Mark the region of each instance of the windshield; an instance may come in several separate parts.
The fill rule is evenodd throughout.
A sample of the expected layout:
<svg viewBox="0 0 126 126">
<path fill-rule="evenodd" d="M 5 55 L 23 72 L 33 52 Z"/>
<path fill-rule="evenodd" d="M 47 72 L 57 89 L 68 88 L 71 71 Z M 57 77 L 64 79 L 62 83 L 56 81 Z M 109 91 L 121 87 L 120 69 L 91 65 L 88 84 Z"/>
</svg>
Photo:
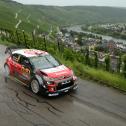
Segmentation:
<svg viewBox="0 0 126 126">
<path fill-rule="evenodd" d="M 35 68 L 42 69 L 46 69 L 56 67 L 60 65 L 61 65 L 55 58 L 48 54 L 48 55 L 41 56 L 35 57 L 31 57 L 30 59 L 32 63 L 35 67 Z"/>
</svg>

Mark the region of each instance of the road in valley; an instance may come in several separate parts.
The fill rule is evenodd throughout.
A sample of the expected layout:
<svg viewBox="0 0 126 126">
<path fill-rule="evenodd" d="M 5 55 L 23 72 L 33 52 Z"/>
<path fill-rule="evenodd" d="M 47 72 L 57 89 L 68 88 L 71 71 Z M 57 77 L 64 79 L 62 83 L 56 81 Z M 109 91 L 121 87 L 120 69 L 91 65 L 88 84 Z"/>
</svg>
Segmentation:
<svg viewBox="0 0 126 126">
<path fill-rule="evenodd" d="M 4 77 L 4 71 L 3 66 L 6 56 L 4 53 L 5 49 L 5 46 L 0 45 L 0 126 L 126 126 L 126 95 L 108 87 L 96 84 L 93 82 L 83 80 L 79 79 L 79 88 L 77 92 L 70 93 L 59 97 L 51 98 L 46 98 L 42 96 L 38 96 L 33 94 L 33 93 L 23 86 L 18 83 L 11 80 L 8 80 L 7 84 L 6 82 L 5 84 Z"/>
</svg>

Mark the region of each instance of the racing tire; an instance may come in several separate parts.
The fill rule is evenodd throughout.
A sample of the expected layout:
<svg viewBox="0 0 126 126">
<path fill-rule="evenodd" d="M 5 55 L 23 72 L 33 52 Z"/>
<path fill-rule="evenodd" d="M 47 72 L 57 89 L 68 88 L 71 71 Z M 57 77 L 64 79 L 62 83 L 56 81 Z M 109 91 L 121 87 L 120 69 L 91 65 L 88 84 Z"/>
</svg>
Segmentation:
<svg viewBox="0 0 126 126">
<path fill-rule="evenodd" d="M 40 92 L 40 86 L 38 81 L 36 80 L 38 79 L 33 79 L 30 85 L 30 87 L 31 91 L 35 94 L 39 94 Z"/>
<path fill-rule="evenodd" d="M 8 65 L 6 63 L 4 66 L 5 77 L 9 77 L 10 73 L 10 69 Z"/>
</svg>

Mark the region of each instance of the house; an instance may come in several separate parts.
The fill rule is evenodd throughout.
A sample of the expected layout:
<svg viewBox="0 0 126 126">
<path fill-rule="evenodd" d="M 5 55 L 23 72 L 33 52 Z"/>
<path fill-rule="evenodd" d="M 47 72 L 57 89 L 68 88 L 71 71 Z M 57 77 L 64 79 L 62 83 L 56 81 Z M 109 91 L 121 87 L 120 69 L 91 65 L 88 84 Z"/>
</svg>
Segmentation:
<svg viewBox="0 0 126 126">
<path fill-rule="evenodd" d="M 111 40 L 109 42 L 108 40 L 107 47 L 108 48 L 110 53 L 113 54 L 114 54 L 115 50 L 117 49 L 117 45 L 115 41 Z"/>
<path fill-rule="evenodd" d="M 106 54 L 102 52 L 98 52 L 98 60 L 100 64 L 104 64 L 105 62 L 105 60 Z"/>
</svg>

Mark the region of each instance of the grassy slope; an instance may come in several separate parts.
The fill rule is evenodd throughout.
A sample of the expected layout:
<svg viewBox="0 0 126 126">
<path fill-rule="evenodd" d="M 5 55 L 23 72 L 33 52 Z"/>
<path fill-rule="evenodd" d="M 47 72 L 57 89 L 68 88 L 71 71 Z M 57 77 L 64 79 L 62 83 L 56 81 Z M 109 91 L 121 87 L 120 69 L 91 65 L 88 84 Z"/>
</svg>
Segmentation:
<svg viewBox="0 0 126 126">
<path fill-rule="evenodd" d="M 82 78 L 83 79 L 92 80 L 99 83 L 100 84 L 106 85 L 120 90 L 125 91 L 126 91 L 126 78 L 123 77 L 123 76 L 105 71 L 98 69 L 92 68 L 76 61 L 72 62 L 71 61 L 67 61 L 58 53 L 56 56 L 60 61 L 69 67 L 72 68 L 77 76 Z"/>
<path fill-rule="evenodd" d="M 48 20 L 45 16 L 44 17 L 40 11 L 39 10 L 38 12 L 36 7 L 31 7 L 16 3 L 17 2 L 6 2 L 6 0 L 0 0 L 0 26 L 1 28 L 14 29 L 16 24 L 17 24 L 19 20 L 22 20 L 22 22 L 19 27 L 19 29 L 23 29 L 27 31 L 33 31 L 33 29 L 35 29 L 37 25 L 40 25 L 40 28 L 44 30 L 49 29 L 50 24 L 53 24 L 53 22 Z M 18 17 L 19 18 L 15 19 L 15 16 L 18 11 Z M 31 21 L 29 22 L 28 23 L 27 17 L 30 15 L 29 20 Z M 36 12 L 35 10 L 36 9 Z"/>
<path fill-rule="evenodd" d="M 125 22 L 126 20 L 126 9 L 122 8 L 118 8 L 102 7 L 89 7 L 83 6 L 63 7 L 50 6 L 32 5 L 24 5 L 8 0 L 0 0 L 0 27 L 4 27 L 13 29 L 20 18 L 23 22 L 20 26 L 20 28 L 26 30 L 26 31 L 30 31 L 34 29 L 37 26 L 35 25 L 40 25 L 41 29 L 44 30 L 49 29 L 51 25 L 61 25 L 76 24 L 93 23 L 116 22 Z M 17 19 L 14 19 L 15 15 L 15 13 L 20 11 L 21 10 Z M 29 16 L 30 14 L 29 21 L 30 19 L 30 23 L 28 23 L 27 17 Z"/>
</svg>

